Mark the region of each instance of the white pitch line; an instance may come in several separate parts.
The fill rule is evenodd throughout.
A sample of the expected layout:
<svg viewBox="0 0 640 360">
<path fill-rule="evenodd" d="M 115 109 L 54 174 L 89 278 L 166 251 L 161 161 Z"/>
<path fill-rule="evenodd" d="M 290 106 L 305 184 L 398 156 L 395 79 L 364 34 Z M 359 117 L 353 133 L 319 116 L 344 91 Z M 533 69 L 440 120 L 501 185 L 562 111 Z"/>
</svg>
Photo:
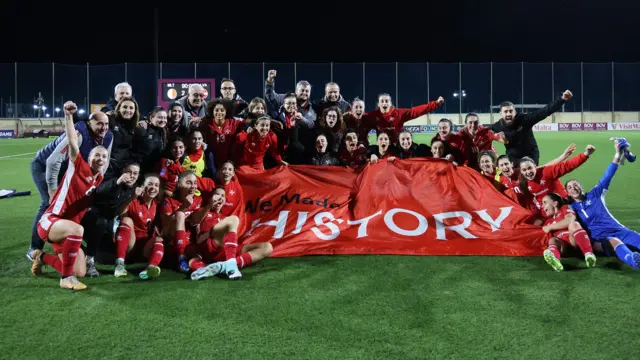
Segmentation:
<svg viewBox="0 0 640 360">
<path fill-rule="evenodd" d="M 31 153 L 26 153 L 10 155 L 6 156 L 0 156 L 0 159 L 4 159 L 16 157 L 25 155 L 29 155 L 36 154 L 36 152 L 29 152 Z"/>
</svg>

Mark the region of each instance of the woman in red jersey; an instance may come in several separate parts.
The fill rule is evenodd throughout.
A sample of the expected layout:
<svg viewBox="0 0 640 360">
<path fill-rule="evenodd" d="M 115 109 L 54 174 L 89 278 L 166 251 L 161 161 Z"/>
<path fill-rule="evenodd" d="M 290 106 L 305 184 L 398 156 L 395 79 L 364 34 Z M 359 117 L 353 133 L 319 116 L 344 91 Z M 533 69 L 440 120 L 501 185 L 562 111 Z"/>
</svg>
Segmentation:
<svg viewBox="0 0 640 360">
<path fill-rule="evenodd" d="M 375 123 L 372 119 L 365 116 L 365 105 L 364 101 L 356 97 L 352 102 L 351 110 L 343 114 L 343 119 L 346 127 L 354 130 L 358 135 L 361 144 L 368 148 L 369 144 L 369 135 L 375 128 Z"/>
<path fill-rule="evenodd" d="M 548 247 L 544 252 L 545 261 L 556 271 L 563 271 L 563 266 L 560 261 L 561 257 L 562 246 L 565 245 L 577 246 L 585 256 L 585 260 L 587 267 L 595 267 L 596 259 L 587 233 L 576 219 L 575 213 L 568 205 L 564 204 L 564 198 L 555 193 L 549 193 L 542 198 L 542 208 L 547 218 L 542 230 L 547 234 L 549 241 Z"/>
<path fill-rule="evenodd" d="M 184 250 L 189 242 L 189 236 L 193 227 L 198 226 L 208 211 L 206 203 L 210 201 L 211 195 L 215 186 L 214 182 L 210 179 L 197 177 L 193 172 L 187 171 L 179 175 L 177 186 L 172 197 L 165 198 L 162 204 L 161 211 L 161 216 L 163 232 L 163 238 L 169 241 L 173 246 L 173 250 L 178 260 L 180 272 L 189 272 L 188 264 L 184 256 Z"/>
<path fill-rule="evenodd" d="M 239 216 L 243 201 L 243 195 L 241 186 L 235 176 L 235 165 L 230 161 L 223 162 L 223 165 L 219 172 L 219 184 L 225 191 L 225 202 L 222 207 L 221 212 L 223 215 L 228 216 L 234 215 Z"/>
<path fill-rule="evenodd" d="M 493 141 L 505 143 L 506 141 L 503 134 L 494 134 L 490 129 L 479 124 L 479 116 L 475 113 L 468 113 L 465 117 L 465 125 L 458 133 L 462 139 L 462 151 L 469 162 L 467 165 L 477 170 L 481 170 L 477 161 L 479 158 L 479 154 L 483 151 L 493 150 L 495 153 L 496 149 L 493 146 Z"/>
<path fill-rule="evenodd" d="M 378 105 L 376 110 L 365 114 L 366 121 L 375 124 L 378 133 L 387 130 L 391 136 L 390 137 L 392 143 L 397 142 L 397 136 L 406 122 L 427 114 L 435 110 L 444 102 L 444 98 L 440 97 L 435 101 L 428 102 L 427 104 L 420 105 L 410 108 L 395 108 L 393 107 L 390 95 L 385 93 L 378 96 Z"/>
<path fill-rule="evenodd" d="M 60 287 L 73 290 L 84 290 L 87 286 L 77 280 L 77 276 L 83 276 L 86 271 L 84 254 L 81 248 L 84 233 L 84 229 L 80 224 L 82 218 L 92 203 L 94 191 L 103 180 L 102 171 L 109 161 L 107 149 L 101 146 L 94 147 L 89 154 L 87 163 L 79 154 L 78 140 L 73 121 L 73 115 L 78 109 L 76 104 L 68 101 L 64 106 L 66 136 L 68 140 L 69 166 L 48 208 L 43 215 L 37 226 L 38 235 L 45 241 L 52 243 L 54 250 L 62 257 L 46 254 L 37 249 L 33 253 L 32 273 L 37 274 L 41 273 L 43 264 L 48 264 L 61 272 Z"/>
<path fill-rule="evenodd" d="M 160 274 L 160 263 L 164 254 L 163 240 L 156 226 L 157 198 L 160 192 L 160 180 L 158 176 L 152 174 L 145 177 L 143 188 L 137 188 L 134 196 L 123 214 L 115 236 L 116 244 L 116 267 L 113 276 L 120 277 L 128 276 L 125 266 L 125 258 L 138 258 L 143 257 L 148 260 L 148 267 L 138 275 L 143 280 L 156 277 Z"/>
<path fill-rule="evenodd" d="M 563 198 L 567 198 L 567 194 L 566 190 L 559 179 L 577 168 L 588 160 L 590 156 L 595 150 L 594 145 L 588 145 L 584 152 L 564 162 L 552 165 L 548 165 L 537 167 L 533 159 L 526 157 L 521 159 L 520 164 L 520 176 L 518 184 L 520 191 L 528 201 L 532 202 L 538 210 L 538 214 L 545 216 L 540 212 L 542 200 L 548 193 L 556 193 Z"/>
<path fill-rule="evenodd" d="M 359 169 L 367 164 L 369 158 L 367 152 L 367 148 L 362 144 L 358 142 L 358 134 L 356 130 L 352 129 L 347 129 L 343 140 L 344 146 L 343 150 L 339 154 L 339 160 L 342 165 L 352 169 Z"/>
<path fill-rule="evenodd" d="M 514 168 L 514 166 L 507 155 L 500 155 L 497 160 L 497 166 L 499 170 L 500 178 L 499 180 L 505 189 L 515 188 L 519 190 L 517 186 L 520 175 L 520 168 Z M 572 143 L 559 157 L 545 164 L 545 166 L 555 165 L 568 159 L 575 151 L 576 145 Z"/>
<path fill-rule="evenodd" d="M 237 245 L 239 220 L 235 215 L 227 216 L 222 213 L 222 208 L 226 202 L 224 189 L 218 186 L 213 192 L 211 210 L 201 224 L 196 241 L 190 245 L 186 252 L 190 258 L 189 265 L 192 270 L 191 279 L 198 280 L 224 273 L 232 280 L 238 280 L 243 277 L 239 270 L 271 255 L 273 248 L 269 242 L 246 244 L 239 250 Z"/>
<path fill-rule="evenodd" d="M 231 154 L 236 136 L 244 127 L 244 120 L 239 120 L 233 117 L 233 103 L 227 100 L 219 99 L 207 103 L 206 110 L 207 115 L 201 122 L 200 127 L 204 140 L 210 150 L 213 154 L 216 168 L 221 167 L 224 162 L 231 159 Z"/>
<path fill-rule="evenodd" d="M 270 129 L 271 118 L 265 116 L 257 119 L 255 125 L 255 129 L 249 133 L 245 132 L 238 134 L 236 138 L 237 150 L 237 154 L 240 166 L 246 166 L 258 170 L 264 170 L 264 155 L 268 152 L 278 164 L 288 166 L 288 163 L 283 160 L 278 148 L 278 141 L 276 136 Z"/>
<path fill-rule="evenodd" d="M 432 144 L 436 139 L 446 143 L 448 148 L 447 155 L 452 155 L 456 163 L 464 165 L 469 161 L 464 151 L 465 147 L 464 141 L 462 136 L 453 132 L 453 125 L 450 119 L 442 118 L 438 124 L 438 132 L 432 139 Z"/>
<path fill-rule="evenodd" d="M 185 146 L 183 140 L 180 138 L 176 138 L 170 146 L 171 158 L 162 158 L 160 164 L 161 165 L 160 172 L 160 178 L 162 182 L 163 192 L 163 196 L 171 197 L 175 189 L 179 175 L 185 170 L 182 168 L 181 161 L 185 152 Z"/>
</svg>

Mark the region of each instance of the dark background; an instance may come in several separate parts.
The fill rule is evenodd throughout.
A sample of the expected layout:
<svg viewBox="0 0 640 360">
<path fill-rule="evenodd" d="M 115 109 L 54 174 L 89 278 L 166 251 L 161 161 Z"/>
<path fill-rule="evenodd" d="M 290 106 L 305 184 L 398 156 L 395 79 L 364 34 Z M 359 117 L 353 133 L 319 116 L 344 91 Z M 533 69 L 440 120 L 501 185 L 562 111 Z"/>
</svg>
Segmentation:
<svg viewBox="0 0 640 360">
<path fill-rule="evenodd" d="M 377 93 L 388 92 L 395 98 L 398 106 L 407 107 L 445 96 L 449 108 L 441 107 L 440 112 L 488 111 L 490 106 L 505 100 L 528 104 L 546 103 L 566 89 L 571 89 L 576 97 L 566 111 L 640 111 L 640 71 L 639 48 L 636 43 L 640 33 L 635 16 L 639 9 L 630 2 L 529 1 L 463 1 L 443 3 L 368 2 L 360 5 L 329 2 L 268 3 L 236 2 L 226 4 L 186 2 L 158 8 L 154 4 L 106 2 L 68 4 L 28 2 L 3 4 L 3 38 L 0 54 L 0 96 L 4 113 L 8 102 L 19 102 L 28 110 L 40 92 L 48 108 L 70 99 L 82 104 L 106 102 L 112 94 L 114 84 L 127 79 L 144 111 L 155 104 L 157 78 L 233 78 L 241 96 L 248 100 L 261 95 L 266 70 L 278 69 L 277 91 L 292 90 L 296 80 L 307 79 L 314 85 L 313 98 L 321 97 L 323 84 L 331 79 L 338 82 L 346 99 L 365 96 L 368 108 L 373 108 Z M 463 88 L 468 95 L 461 106 L 452 94 Z"/>
</svg>

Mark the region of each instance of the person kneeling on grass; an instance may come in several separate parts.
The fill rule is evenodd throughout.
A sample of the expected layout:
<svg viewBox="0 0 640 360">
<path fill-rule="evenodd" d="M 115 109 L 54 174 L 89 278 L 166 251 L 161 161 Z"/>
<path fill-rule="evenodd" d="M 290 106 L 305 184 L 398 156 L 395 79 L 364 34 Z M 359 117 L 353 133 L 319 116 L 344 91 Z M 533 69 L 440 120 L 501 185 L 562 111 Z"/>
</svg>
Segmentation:
<svg viewBox="0 0 640 360">
<path fill-rule="evenodd" d="M 543 230 L 550 237 L 548 249 L 544 250 L 544 260 L 556 271 L 562 271 L 564 268 L 560 261 L 562 248 L 564 244 L 568 244 L 579 247 L 585 257 L 586 267 L 593 267 L 596 263 L 596 259 L 587 233 L 576 220 L 575 212 L 568 205 L 564 205 L 564 201 L 561 196 L 555 193 L 551 193 L 542 198 L 542 204 L 543 210 L 548 218 L 544 224 Z"/>
<path fill-rule="evenodd" d="M 185 252 L 190 258 L 189 265 L 192 270 L 191 279 L 198 280 L 224 273 L 232 280 L 242 279 L 242 275 L 239 270 L 265 258 L 271 255 L 273 249 L 271 244 L 267 242 L 244 245 L 238 252 L 237 235 L 239 220 L 237 216 L 225 216 L 221 213 L 225 200 L 225 192 L 223 188 L 219 187 L 214 190 L 212 199 L 213 203 L 211 210 L 200 225 L 200 231 L 195 244 L 191 243 Z"/>
<path fill-rule="evenodd" d="M 78 109 L 76 104 L 68 101 L 64 104 L 65 124 L 65 131 L 68 141 L 69 166 L 61 183 L 51 201 L 50 205 L 37 224 L 37 232 L 42 240 L 57 244 L 62 255 L 60 259 L 54 256 L 45 256 L 40 249 L 34 250 L 33 255 L 32 272 L 36 275 L 40 273 L 44 261 L 61 272 L 60 284 L 61 288 L 76 290 L 83 290 L 87 288 L 84 284 L 78 281 L 76 276 L 83 275 L 82 264 L 78 270 L 75 265 L 80 257 L 80 263 L 85 264 L 81 251 L 84 229 L 79 223 L 92 201 L 96 187 L 101 184 L 103 180 L 102 171 L 108 163 L 109 155 L 107 149 L 101 146 L 94 147 L 89 154 L 87 162 L 81 157 L 77 135 L 73 122 L 73 115 Z"/>
<path fill-rule="evenodd" d="M 608 166 L 601 180 L 588 192 L 584 193 L 582 184 L 577 180 L 573 179 L 566 182 L 566 188 L 571 201 L 571 206 L 579 219 L 589 232 L 595 241 L 594 245 L 598 251 L 601 246 L 607 254 L 606 242 L 608 242 L 614 250 L 617 257 L 622 261 L 635 269 L 640 269 L 640 253 L 632 251 L 631 249 L 640 249 L 640 233 L 627 228 L 614 218 L 606 205 L 605 197 L 608 192 L 613 177 L 617 171 L 621 160 L 625 156 L 624 149 L 628 144 L 626 140 L 620 138 L 614 145 L 616 151 L 612 161 Z"/>
<path fill-rule="evenodd" d="M 148 267 L 138 275 L 144 280 L 159 276 L 161 271 L 159 265 L 164 255 L 164 247 L 163 240 L 159 233 L 156 223 L 157 204 L 156 199 L 160 191 L 160 181 L 158 175 L 147 175 L 144 182 L 144 187 L 137 188 L 126 210 L 123 214 L 115 236 L 116 248 L 116 267 L 113 276 L 124 277 L 128 274 L 125 267 L 125 257 L 136 258 L 141 255 L 148 260 Z"/>
</svg>

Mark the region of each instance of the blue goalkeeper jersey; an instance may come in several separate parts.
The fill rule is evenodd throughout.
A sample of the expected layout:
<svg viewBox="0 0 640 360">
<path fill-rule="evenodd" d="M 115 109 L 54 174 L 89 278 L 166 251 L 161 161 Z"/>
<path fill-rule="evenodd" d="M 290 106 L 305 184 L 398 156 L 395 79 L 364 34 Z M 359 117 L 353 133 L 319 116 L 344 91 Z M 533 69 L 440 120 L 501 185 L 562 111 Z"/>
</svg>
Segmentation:
<svg viewBox="0 0 640 360">
<path fill-rule="evenodd" d="M 576 214 L 583 224 L 591 234 L 592 240 L 598 240 L 607 238 L 613 232 L 622 229 L 626 229 L 610 212 L 607 208 L 605 198 L 609 188 L 612 179 L 618 168 L 618 164 L 611 162 L 603 176 L 595 187 L 585 194 L 585 199 L 580 202 L 575 202 L 571 205 Z"/>
</svg>

